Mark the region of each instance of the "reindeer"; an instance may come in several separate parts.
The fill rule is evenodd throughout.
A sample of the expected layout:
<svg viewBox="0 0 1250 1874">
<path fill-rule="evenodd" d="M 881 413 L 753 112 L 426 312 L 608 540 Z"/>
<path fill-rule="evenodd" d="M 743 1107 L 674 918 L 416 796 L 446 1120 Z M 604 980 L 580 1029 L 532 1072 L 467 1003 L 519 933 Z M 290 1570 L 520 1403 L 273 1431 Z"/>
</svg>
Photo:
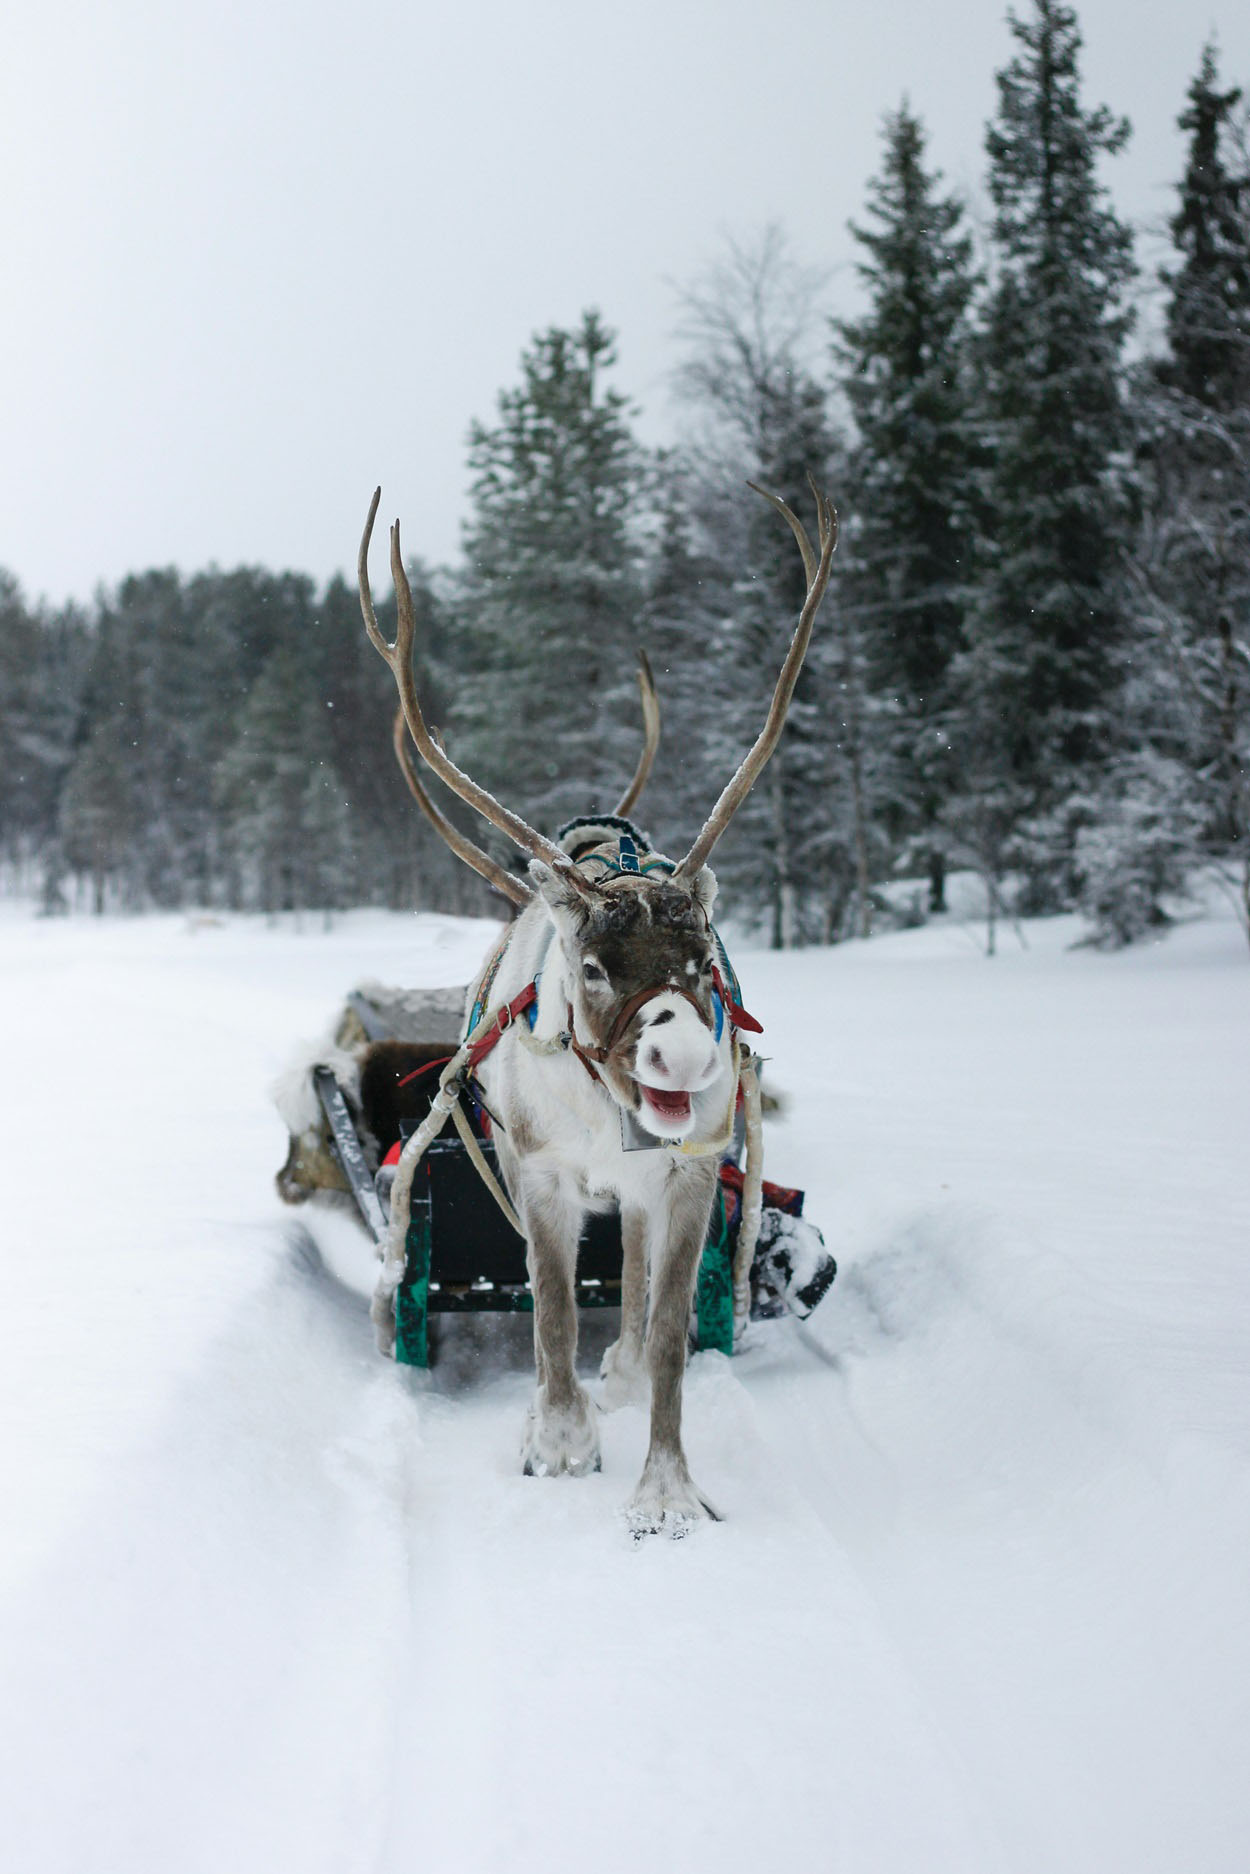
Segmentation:
<svg viewBox="0 0 1250 1874">
<path fill-rule="evenodd" d="M 674 864 L 647 853 L 625 866 L 607 844 L 574 858 L 495 799 L 455 764 L 423 717 L 413 673 L 414 609 L 402 558 L 398 520 L 390 531 L 390 563 L 397 596 L 397 639 L 389 644 L 378 626 L 369 588 L 368 553 L 381 490 L 373 496 L 359 551 L 359 584 L 366 631 L 395 676 L 404 724 L 425 764 L 528 856 L 530 885 L 506 871 L 448 823 L 456 852 L 517 905 L 518 916 L 492 966 L 491 1008 L 472 1031 L 470 1057 L 494 1125 L 500 1169 L 524 1234 L 533 1299 L 537 1390 L 525 1421 L 520 1458 L 525 1475 L 587 1474 L 601 1468 L 596 1407 L 576 1375 L 575 1267 L 585 1214 L 619 1205 L 623 1246 L 621 1332 L 602 1360 L 605 1406 L 650 1397 L 650 1443 L 642 1474 L 625 1512 L 632 1533 L 681 1536 L 716 1511 L 692 1482 L 681 1439 L 681 1399 L 692 1297 L 715 1192 L 718 1164 L 732 1131 L 742 1052 L 710 920 L 717 887 L 707 860 L 776 747 L 830 574 L 838 523 L 828 496 L 813 483 L 818 515 L 818 553 L 800 520 L 779 497 L 757 489 L 789 523 L 803 556 L 808 591 L 762 730 L 685 856 Z M 392 1293 L 380 1284 L 373 1315 L 385 1351 L 393 1345 Z M 397 720 L 396 749 L 423 810 L 438 815 L 414 772 Z"/>
</svg>

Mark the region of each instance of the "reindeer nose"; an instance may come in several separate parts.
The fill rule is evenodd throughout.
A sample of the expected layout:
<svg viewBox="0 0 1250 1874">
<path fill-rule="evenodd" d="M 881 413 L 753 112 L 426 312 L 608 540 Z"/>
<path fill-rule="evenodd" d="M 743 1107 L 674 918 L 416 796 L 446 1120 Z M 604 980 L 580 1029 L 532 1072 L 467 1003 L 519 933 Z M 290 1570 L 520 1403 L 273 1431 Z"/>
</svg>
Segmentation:
<svg viewBox="0 0 1250 1874">
<path fill-rule="evenodd" d="M 644 1036 L 639 1050 L 638 1069 L 643 1078 L 656 1085 L 686 1090 L 700 1088 L 715 1071 L 716 1050 L 710 1034 L 693 1017 L 688 1021 L 675 1017 L 672 1011 L 662 1011 Z M 661 1035 L 654 1034 L 654 1029 L 661 1029 Z"/>
</svg>

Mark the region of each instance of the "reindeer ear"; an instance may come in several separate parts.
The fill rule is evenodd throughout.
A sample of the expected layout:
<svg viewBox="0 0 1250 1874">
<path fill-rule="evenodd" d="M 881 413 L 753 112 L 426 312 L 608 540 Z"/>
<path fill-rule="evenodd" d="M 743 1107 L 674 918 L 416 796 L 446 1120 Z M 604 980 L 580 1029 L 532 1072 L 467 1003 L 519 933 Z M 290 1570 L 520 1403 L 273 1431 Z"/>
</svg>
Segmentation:
<svg viewBox="0 0 1250 1874">
<path fill-rule="evenodd" d="M 569 919 L 580 928 L 588 921 L 595 890 L 574 865 L 556 868 L 536 858 L 530 861 L 528 870 L 538 892 L 556 917 Z"/>
<path fill-rule="evenodd" d="M 710 867 L 703 865 L 692 882 L 691 890 L 696 901 L 710 921 L 711 914 L 718 892 L 718 882 Z"/>
</svg>

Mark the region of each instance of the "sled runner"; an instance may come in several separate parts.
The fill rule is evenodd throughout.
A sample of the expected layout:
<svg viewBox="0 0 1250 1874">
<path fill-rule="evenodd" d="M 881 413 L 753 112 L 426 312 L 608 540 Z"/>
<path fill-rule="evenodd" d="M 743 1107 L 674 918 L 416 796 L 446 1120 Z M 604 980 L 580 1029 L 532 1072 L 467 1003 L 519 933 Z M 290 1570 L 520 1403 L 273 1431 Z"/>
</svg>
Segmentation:
<svg viewBox="0 0 1250 1874">
<path fill-rule="evenodd" d="M 331 1040 L 311 1060 L 296 1067 L 278 1090 L 278 1102 L 292 1134 L 286 1163 L 276 1178 L 279 1194 L 290 1204 L 313 1198 L 350 1208 L 382 1249 L 389 1229 L 391 1171 L 402 1144 L 428 1117 L 445 1066 L 457 1051 L 464 991 L 404 992 L 370 984 L 349 995 Z M 395 1291 L 395 1356 L 400 1362 L 423 1367 L 429 1363 L 429 1315 L 485 1310 L 532 1311 L 524 1240 L 504 1210 L 488 1113 L 470 1096 L 456 1112 L 458 1132 L 434 1137 L 421 1154 L 408 1199 L 402 1276 Z M 751 1319 L 810 1314 L 830 1287 L 837 1269 L 817 1229 L 802 1216 L 803 1192 L 765 1183 L 749 1278 Z M 734 1262 L 743 1210 L 742 1115 L 726 1155 L 698 1277 L 692 1324 L 696 1346 L 732 1353 L 734 1345 Z M 576 1294 L 579 1307 L 614 1307 L 620 1304 L 622 1249 L 619 1216 L 612 1210 L 587 1215 L 578 1256 Z"/>
</svg>

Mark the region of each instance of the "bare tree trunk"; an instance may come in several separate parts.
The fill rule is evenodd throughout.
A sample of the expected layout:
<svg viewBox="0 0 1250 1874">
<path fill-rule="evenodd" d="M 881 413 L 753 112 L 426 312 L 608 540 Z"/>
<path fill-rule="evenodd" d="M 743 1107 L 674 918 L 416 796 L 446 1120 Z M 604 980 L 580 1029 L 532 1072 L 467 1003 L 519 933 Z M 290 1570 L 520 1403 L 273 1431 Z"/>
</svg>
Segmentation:
<svg viewBox="0 0 1250 1874">
<path fill-rule="evenodd" d="M 1219 727 L 1222 761 L 1226 773 L 1228 830 L 1234 851 L 1241 850 L 1241 913 L 1244 931 L 1250 942 L 1250 834 L 1245 807 L 1245 780 L 1237 747 L 1238 713 L 1240 700 L 1236 647 L 1230 610 L 1225 602 L 1224 588 L 1227 559 L 1222 552 L 1220 561 L 1219 604 L 1217 626 L 1220 647 L 1222 687 Z"/>
<path fill-rule="evenodd" d="M 866 938 L 871 934 L 872 918 L 862 771 L 861 750 L 856 742 L 852 757 L 852 786 L 858 905 L 857 920 L 859 937 Z"/>
<path fill-rule="evenodd" d="M 848 902 L 851 896 L 851 890 L 845 872 L 839 867 L 834 873 L 827 888 L 824 917 L 824 940 L 827 945 L 841 940 Z"/>
<path fill-rule="evenodd" d="M 1216 606 L 1216 629 L 1219 641 L 1222 684 L 1218 730 L 1222 761 L 1226 776 L 1228 832 L 1232 843 L 1238 844 L 1245 831 L 1243 807 L 1243 778 L 1237 748 L 1239 693 L 1236 651 L 1231 612 L 1226 600 L 1228 560 L 1221 541 Z"/>
<path fill-rule="evenodd" d="M 853 811 L 853 836 L 856 870 L 857 910 L 857 935 L 865 939 L 871 934 L 872 916 L 868 855 L 867 820 L 863 771 L 863 722 L 857 673 L 848 647 L 846 662 L 847 723 Z"/>
<path fill-rule="evenodd" d="M 939 846 L 930 847 L 928 866 L 929 880 L 929 914 L 944 914 L 947 909 L 945 894 L 946 858 L 944 850 Z"/>
<path fill-rule="evenodd" d="M 785 811 L 783 779 L 780 760 L 774 757 L 770 782 L 770 801 L 773 819 L 776 890 L 774 905 L 774 923 L 773 948 L 790 949 L 797 946 L 797 896 L 791 870 L 790 843 Z"/>
</svg>

